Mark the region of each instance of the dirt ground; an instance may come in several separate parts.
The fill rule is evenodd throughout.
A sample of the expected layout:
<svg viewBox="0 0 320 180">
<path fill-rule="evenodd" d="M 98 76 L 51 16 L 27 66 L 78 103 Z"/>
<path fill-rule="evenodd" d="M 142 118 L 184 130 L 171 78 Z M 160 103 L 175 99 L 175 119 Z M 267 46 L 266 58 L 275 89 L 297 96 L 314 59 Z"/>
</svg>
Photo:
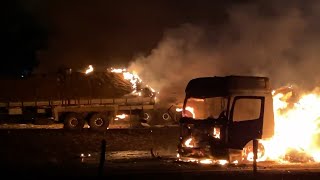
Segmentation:
<svg viewBox="0 0 320 180">
<path fill-rule="evenodd" d="M 0 173 L 12 176 L 79 176 L 83 177 L 99 175 L 99 164 L 102 140 L 106 140 L 106 152 L 105 156 L 106 160 L 101 169 L 100 174 L 109 178 L 116 178 L 137 177 L 140 179 L 161 179 L 165 178 L 176 179 L 214 178 L 225 179 L 317 179 L 320 175 L 320 164 L 315 163 L 301 164 L 280 164 L 272 162 L 258 163 L 258 172 L 253 175 L 252 164 L 219 166 L 217 165 L 202 165 L 178 162 L 176 158 L 176 148 L 179 136 L 178 127 L 147 128 L 135 129 L 110 129 L 104 133 L 93 132 L 88 129 L 78 132 L 74 132 L 66 131 L 58 127 L 50 127 L 42 128 L 29 125 L 16 125 L 15 127 L 7 125 L 1 125 L 0 130 Z M 153 149 L 155 157 L 151 156 L 151 149 Z"/>
<path fill-rule="evenodd" d="M 176 148 L 178 137 L 178 128 L 161 128 L 129 129 L 109 129 L 106 133 L 93 132 L 88 129 L 81 131 L 74 132 L 66 131 L 57 127 L 49 127 L 41 128 L 30 125 L 16 125 L 16 129 L 10 125 L 2 125 L 0 129 L 0 162 L 1 170 L 8 169 L 11 171 L 30 169 L 34 170 L 41 166 L 57 167 L 81 165 L 81 155 L 86 155 L 90 154 L 95 155 L 101 151 L 101 144 L 102 140 L 106 140 L 106 148 L 107 154 L 114 152 L 129 152 L 140 151 L 147 152 L 148 159 L 151 155 L 150 151 L 152 148 L 155 153 L 170 154 L 173 156 L 176 154 Z M 129 156 L 124 153 L 124 157 Z"/>
</svg>

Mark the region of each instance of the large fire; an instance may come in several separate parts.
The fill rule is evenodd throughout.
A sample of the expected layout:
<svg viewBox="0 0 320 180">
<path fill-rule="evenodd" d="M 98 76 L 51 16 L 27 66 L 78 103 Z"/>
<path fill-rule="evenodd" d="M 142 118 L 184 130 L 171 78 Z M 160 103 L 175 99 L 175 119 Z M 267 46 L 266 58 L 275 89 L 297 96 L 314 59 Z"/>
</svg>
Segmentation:
<svg viewBox="0 0 320 180">
<path fill-rule="evenodd" d="M 284 162 L 292 161 L 299 162 L 320 162 L 320 93 L 310 93 L 299 96 L 295 96 L 292 90 L 289 89 L 292 87 L 287 87 L 288 91 L 273 92 L 273 100 L 275 124 L 274 134 L 273 138 L 266 140 L 260 140 L 259 142 L 263 144 L 264 148 L 263 155 L 258 149 L 258 156 L 262 156 L 259 160 L 261 161 L 268 160 L 272 160 Z M 131 82 L 134 94 L 141 95 L 138 89 L 138 83 L 142 82 L 141 78 L 134 72 L 128 72 L 125 68 L 119 69 L 111 68 L 110 72 L 117 73 L 121 73 L 124 79 L 128 80 Z M 184 113 L 191 113 L 194 118 L 195 116 L 194 109 L 188 105 Z M 90 73 L 95 69 L 90 64 L 84 73 L 88 74 Z M 128 115 L 122 114 L 121 115 L 117 115 L 116 120 L 123 119 Z M 183 108 L 177 108 L 176 111 L 181 112 Z M 253 154 L 248 156 L 249 160 L 253 158 Z M 147 85 L 145 86 L 155 92 L 152 88 Z"/>
<path fill-rule="evenodd" d="M 127 71 L 127 69 L 123 68 L 112 68 L 111 67 L 110 72 L 122 74 L 124 79 L 130 81 L 132 85 L 133 90 L 132 94 L 136 94 L 140 96 L 141 96 L 141 92 L 139 92 L 138 88 L 138 84 L 143 82 L 142 81 L 142 80 L 135 71 L 131 72 Z M 148 85 L 145 86 L 150 89 L 154 94 L 155 92 L 155 90 L 151 87 Z"/>
<path fill-rule="evenodd" d="M 133 73 L 127 71 L 127 69 L 123 68 L 118 69 L 112 68 L 111 67 L 111 72 L 116 73 L 121 73 L 123 74 L 123 78 L 130 81 L 132 85 L 132 87 L 134 91 L 131 93 L 137 93 L 137 84 L 142 82 L 141 78 L 134 72 L 131 72 Z"/>
<path fill-rule="evenodd" d="M 263 145 L 263 149 L 258 149 L 258 161 L 271 160 L 281 162 L 320 162 L 320 93 L 311 93 L 299 95 L 299 96 L 294 93 L 294 89 L 291 87 L 286 87 L 279 91 L 273 91 L 273 97 L 274 117 L 275 123 L 274 136 L 270 139 L 265 139 L 258 141 Z M 185 113 L 190 113 L 195 116 L 193 108 L 188 106 Z M 192 145 L 192 139 L 188 139 L 185 143 L 186 146 L 191 147 Z M 253 159 L 253 154 L 252 152 L 247 155 L 247 160 L 252 161 Z M 175 110 L 179 112 L 183 111 L 182 107 Z"/>
<path fill-rule="evenodd" d="M 141 96 L 142 95 L 140 89 L 138 89 L 138 84 L 142 83 L 142 79 L 139 77 L 137 73 L 133 71 L 134 72 L 130 72 L 125 68 L 108 68 L 107 70 L 113 73 L 122 74 L 124 79 L 129 81 L 131 83 L 133 91 L 131 92 L 132 94 Z M 94 70 L 93 66 L 91 65 L 89 65 L 84 72 L 85 74 L 89 74 L 93 72 Z M 153 88 L 146 84 L 145 87 L 146 87 L 153 93 L 157 92 L 153 89 Z M 159 93 L 158 91 L 157 93 Z"/>
<path fill-rule="evenodd" d="M 273 97 L 275 120 L 275 133 L 273 138 L 269 140 L 262 140 L 261 142 L 265 148 L 265 157 L 270 160 L 285 161 L 307 162 L 311 161 L 320 162 L 320 125 L 320 95 L 315 93 L 305 94 L 296 98 L 292 91 L 275 93 L 274 91 Z"/>
</svg>

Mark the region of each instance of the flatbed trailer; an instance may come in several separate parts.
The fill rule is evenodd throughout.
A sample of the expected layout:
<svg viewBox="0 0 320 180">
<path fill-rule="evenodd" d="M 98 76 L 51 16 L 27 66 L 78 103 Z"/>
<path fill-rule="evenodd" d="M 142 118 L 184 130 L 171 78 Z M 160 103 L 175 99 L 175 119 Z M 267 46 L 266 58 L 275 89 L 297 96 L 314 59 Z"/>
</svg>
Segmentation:
<svg viewBox="0 0 320 180">
<path fill-rule="evenodd" d="M 54 120 L 56 122 L 63 122 L 66 129 L 82 129 L 86 121 L 92 129 L 99 130 L 105 130 L 110 124 L 114 124 L 117 119 L 122 120 L 120 119 L 129 118 L 133 121 L 139 121 L 140 118 L 143 118 L 143 113 L 146 112 L 153 111 L 155 107 L 155 99 L 150 97 L 129 97 L 127 98 L 92 99 L 75 99 L 59 100 L 37 101 L 14 101 L 8 102 L 4 101 L 0 102 L 0 113 L 2 119 L 18 118 L 27 119 L 37 119 L 41 118 Z M 123 114 L 123 117 L 118 118 L 116 117 Z"/>
</svg>

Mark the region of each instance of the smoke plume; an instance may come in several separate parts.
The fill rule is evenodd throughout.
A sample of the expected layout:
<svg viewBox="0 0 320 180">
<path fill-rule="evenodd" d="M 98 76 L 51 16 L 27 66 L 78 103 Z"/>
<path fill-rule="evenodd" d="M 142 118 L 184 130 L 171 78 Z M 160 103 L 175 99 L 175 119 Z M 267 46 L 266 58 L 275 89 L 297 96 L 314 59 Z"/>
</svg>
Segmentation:
<svg viewBox="0 0 320 180">
<path fill-rule="evenodd" d="M 196 77 L 205 76 L 248 75 L 266 76 L 270 77 L 273 88 L 289 84 L 297 84 L 306 88 L 311 88 L 317 85 L 319 81 L 320 73 L 318 69 L 320 65 L 320 61 L 318 61 L 320 44 L 320 27 L 317 19 L 320 17 L 319 5 L 318 1 L 281 1 L 281 3 L 275 1 L 259 2 L 249 4 L 234 6 L 228 10 L 228 19 L 227 23 L 217 26 L 185 24 L 173 29 L 168 29 L 159 43 L 156 48 L 151 51 L 149 55 L 136 57 L 132 62 L 129 69 L 136 71 L 142 78 L 146 82 L 155 89 L 160 92 L 160 100 L 162 96 L 173 102 L 181 102 L 184 95 L 184 89 L 189 80 Z"/>
</svg>

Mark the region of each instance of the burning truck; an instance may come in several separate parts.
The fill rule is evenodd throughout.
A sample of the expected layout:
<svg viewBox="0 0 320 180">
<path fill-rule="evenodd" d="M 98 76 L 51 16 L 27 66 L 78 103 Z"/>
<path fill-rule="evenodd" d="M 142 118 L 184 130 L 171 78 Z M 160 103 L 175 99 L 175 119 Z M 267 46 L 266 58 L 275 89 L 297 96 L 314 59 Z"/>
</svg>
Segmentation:
<svg viewBox="0 0 320 180">
<path fill-rule="evenodd" d="M 180 141 L 178 145 L 178 159 L 185 161 L 194 161 L 202 163 L 218 163 L 223 164 L 227 162 L 238 162 L 249 156 L 252 151 L 252 141 L 258 139 L 266 139 L 271 138 L 274 134 L 274 122 L 273 99 L 268 78 L 264 77 L 234 76 L 227 76 L 225 77 L 207 77 L 192 79 L 188 84 L 185 90 L 186 93 L 180 121 Z M 263 156 L 263 145 L 259 144 L 259 157 Z"/>
<path fill-rule="evenodd" d="M 64 128 L 70 130 L 79 130 L 85 127 L 85 123 L 89 125 L 90 129 L 98 131 L 104 131 L 111 125 L 118 125 L 124 127 L 136 127 L 141 126 L 142 121 L 147 125 L 162 125 L 175 123 L 176 112 L 167 108 L 163 109 L 159 108 L 155 98 L 157 94 L 152 88 L 146 85 L 144 87 L 141 80 L 136 74 L 128 72 L 126 69 L 117 69 L 111 68 L 101 72 L 96 72 L 91 64 L 86 70 L 78 72 L 74 72 L 69 68 L 63 69 L 56 73 L 48 74 L 34 74 L 29 77 L 22 77 L 17 79 L 11 78 L 0 79 L 2 86 L 0 93 L 0 120 L 7 120 L 22 123 L 31 121 L 37 124 L 46 124 L 44 120 L 52 119 L 56 122 L 64 124 Z"/>
<path fill-rule="evenodd" d="M 272 161 L 280 163 L 320 163 L 320 113 L 319 109 L 320 105 L 320 89 L 316 88 L 312 90 L 304 90 L 300 87 L 290 85 L 278 88 L 271 91 L 269 79 L 265 77 L 227 76 L 225 77 L 207 77 L 194 79 L 189 82 L 185 90 L 186 94 L 184 104 L 182 109 L 177 109 L 177 111 L 182 111 L 182 117 L 180 121 L 180 140 L 178 146 L 178 159 L 185 161 L 189 161 L 208 164 L 215 163 L 223 164 L 228 163 L 236 163 L 246 161 L 253 161 L 253 140 L 259 140 L 257 146 L 257 161 Z"/>
</svg>

